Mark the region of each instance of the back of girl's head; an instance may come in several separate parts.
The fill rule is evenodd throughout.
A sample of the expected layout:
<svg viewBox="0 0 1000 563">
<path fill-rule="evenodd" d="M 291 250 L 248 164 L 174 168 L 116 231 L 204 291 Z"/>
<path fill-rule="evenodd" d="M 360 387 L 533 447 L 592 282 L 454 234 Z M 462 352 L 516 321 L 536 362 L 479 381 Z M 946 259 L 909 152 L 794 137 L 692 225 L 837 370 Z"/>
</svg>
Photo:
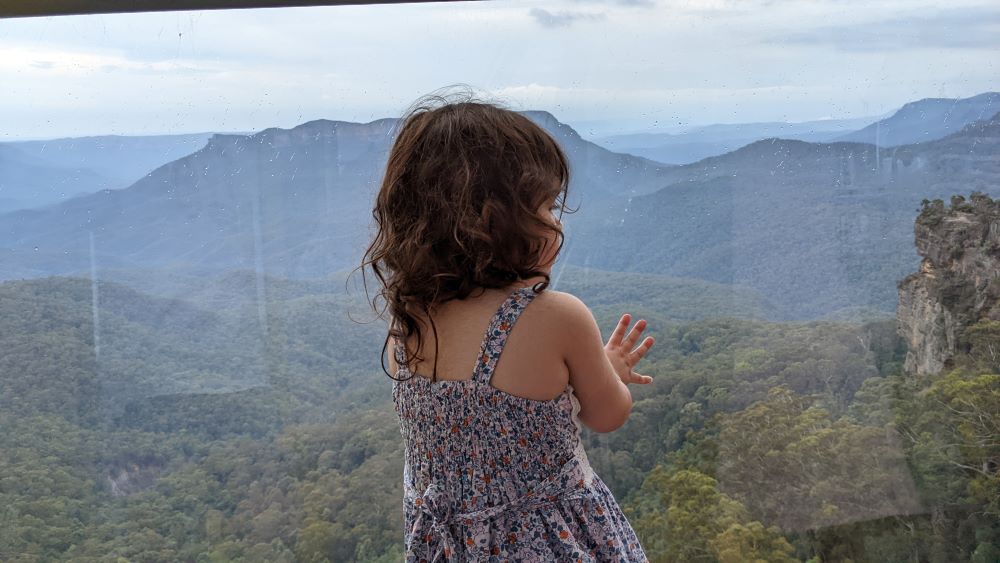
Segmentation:
<svg viewBox="0 0 1000 563">
<path fill-rule="evenodd" d="M 548 219 L 548 209 L 538 210 L 553 199 L 562 211 L 569 179 L 567 158 L 553 138 L 528 118 L 511 110 L 465 98 L 456 102 L 435 96 L 422 99 L 401 121 L 373 211 L 377 232 L 365 254 L 363 266 L 370 267 L 383 286 L 378 294 L 397 323 L 394 329 L 396 336 L 421 335 L 417 314 L 426 315 L 434 304 L 467 297 L 478 289 L 507 287 L 517 280 L 549 275 L 539 270 L 546 251 L 543 245 L 547 232 L 555 234 L 561 245 L 562 235 L 559 225 Z"/>
</svg>

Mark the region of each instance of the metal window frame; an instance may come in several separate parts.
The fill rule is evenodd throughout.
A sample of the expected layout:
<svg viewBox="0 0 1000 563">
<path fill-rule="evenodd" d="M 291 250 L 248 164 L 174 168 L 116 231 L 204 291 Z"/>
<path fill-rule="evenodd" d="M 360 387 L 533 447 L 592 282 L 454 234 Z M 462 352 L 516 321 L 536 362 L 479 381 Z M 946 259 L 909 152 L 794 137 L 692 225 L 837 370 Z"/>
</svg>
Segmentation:
<svg viewBox="0 0 1000 563">
<path fill-rule="evenodd" d="M 371 0 L 292 0 L 288 1 L 274 0 L 0 0 L 0 18 L 11 18 L 96 14 L 198 10 L 209 10 L 313 6 L 383 4 L 442 2 L 452 2 L 461 0 Z"/>
</svg>

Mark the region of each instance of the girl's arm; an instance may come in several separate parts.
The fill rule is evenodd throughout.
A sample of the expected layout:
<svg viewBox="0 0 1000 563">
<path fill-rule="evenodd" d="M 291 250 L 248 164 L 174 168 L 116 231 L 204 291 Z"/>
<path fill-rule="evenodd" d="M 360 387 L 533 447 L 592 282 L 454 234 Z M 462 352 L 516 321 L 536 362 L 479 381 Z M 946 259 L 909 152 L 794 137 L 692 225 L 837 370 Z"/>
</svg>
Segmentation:
<svg viewBox="0 0 1000 563">
<path fill-rule="evenodd" d="M 636 373 L 631 370 L 653 345 L 653 339 L 648 337 L 636 346 L 647 323 L 640 319 L 626 335 L 631 318 L 628 314 L 624 314 L 605 345 L 594 316 L 582 301 L 569 294 L 559 292 L 561 325 L 566 329 L 561 332 L 560 345 L 564 351 L 564 360 L 569 370 L 569 381 L 582 407 L 578 417 L 589 428 L 597 432 L 610 432 L 622 426 L 630 415 L 632 404 L 632 395 L 626 384 L 633 383 L 647 384 L 653 379 Z"/>
</svg>

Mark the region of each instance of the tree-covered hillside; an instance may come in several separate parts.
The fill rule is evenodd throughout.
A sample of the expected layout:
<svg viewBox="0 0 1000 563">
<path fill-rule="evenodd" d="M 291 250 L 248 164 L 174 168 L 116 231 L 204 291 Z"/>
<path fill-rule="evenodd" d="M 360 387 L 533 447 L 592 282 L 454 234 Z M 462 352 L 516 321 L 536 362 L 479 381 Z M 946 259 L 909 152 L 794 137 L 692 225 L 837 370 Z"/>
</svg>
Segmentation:
<svg viewBox="0 0 1000 563">
<path fill-rule="evenodd" d="M 376 369 L 381 329 L 351 321 L 346 313 L 360 301 L 334 292 L 305 295 L 281 283 L 263 312 L 250 292 L 221 306 L 207 283 L 200 306 L 191 301 L 153 297 L 113 283 L 99 285 L 100 352 L 95 349 L 91 283 L 87 280 L 55 278 L 0 284 L 0 429 L 0 561 L 397 561 L 401 553 L 401 442 L 388 394 L 389 380 Z M 624 504 L 653 561 L 994 561 L 998 530 L 995 430 L 1000 402 L 997 371 L 974 353 L 960 368 L 933 382 L 916 383 L 900 375 L 905 349 L 891 319 L 858 324 L 773 322 L 746 317 L 678 319 L 665 310 L 651 329 L 658 342 L 642 369 L 656 378 L 650 387 L 636 388 L 635 410 L 626 426 L 611 435 L 584 434 L 590 461 Z M 592 276 L 588 296 L 608 311 L 597 316 L 606 329 L 632 298 L 616 303 L 614 276 Z M 712 308 L 719 298 L 706 292 L 704 305 Z M 649 301 L 652 312 L 670 303 Z"/>
<path fill-rule="evenodd" d="M 663 189 L 568 226 L 566 260 L 555 265 L 553 288 L 578 294 L 608 330 L 624 310 L 647 318 L 657 344 L 639 370 L 655 377 L 652 385 L 635 388 L 633 416 L 620 431 L 583 436 L 592 463 L 626 509 L 652 561 L 956 562 L 996 563 L 1000 558 L 1000 365 L 999 205 L 982 192 L 952 197 L 950 209 L 926 197 L 958 187 L 994 185 L 1000 121 L 994 118 L 934 142 L 877 151 L 865 145 L 764 142 L 694 165 L 669 169 L 580 146 L 596 168 L 617 162 L 651 182 L 675 180 Z M 0 282 L 0 562 L 397 561 L 401 555 L 401 441 L 386 379 L 378 364 L 386 326 L 373 318 L 356 277 L 345 280 L 342 261 L 361 234 L 357 192 L 348 207 L 337 195 L 374 177 L 371 155 L 389 123 L 360 125 L 320 123 L 248 137 L 216 137 L 202 152 L 164 168 L 126 191 L 39 212 L 9 214 L 0 241 L 23 248 L 0 258 L 29 279 Z M 98 277 L 45 277 L 52 265 Z M 302 176 L 294 162 L 312 156 L 314 167 Z M 922 197 L 915 231 L 909 202 Z M 914 231 L 919 266 L 897 250 L 911 251 Z M 616 193 L 605 186 L 597 197 L 612 201 Z M 899 303 L 894 317 L 885 303 Z"/>
</svg>

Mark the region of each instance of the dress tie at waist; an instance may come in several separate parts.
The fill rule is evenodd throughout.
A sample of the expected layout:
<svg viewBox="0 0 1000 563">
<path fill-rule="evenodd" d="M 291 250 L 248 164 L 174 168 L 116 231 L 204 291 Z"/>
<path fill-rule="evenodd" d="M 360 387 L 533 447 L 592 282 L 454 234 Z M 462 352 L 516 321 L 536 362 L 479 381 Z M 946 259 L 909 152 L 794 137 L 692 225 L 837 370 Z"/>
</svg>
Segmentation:
<svg viewBox="0 0 1000 563">
<path fill-rule="evenodd" d="M 411 499 L 413 504 L 420 509 L 420 518 L 431 518 L 431 529 L 441 537 L 441 545 L 432 562 L 436 562 L 442 557 L 447 561 L 455 561 L 458 543 L 451 531 L 451 526 L 456 523 L 468 524 L 485 521 L 504 513 L 517 510 L 532 510 L 555 502 L 586 497 L 589 491 L 585 487 L 587 475 L 579 459 L 574 457 L 562 466 L 558 472 L 524 495 L 506 503 L 468 512 L 453 512 L 454 498 L 443 488 L 431 483 L 422 495 Z"/>
</svg>

